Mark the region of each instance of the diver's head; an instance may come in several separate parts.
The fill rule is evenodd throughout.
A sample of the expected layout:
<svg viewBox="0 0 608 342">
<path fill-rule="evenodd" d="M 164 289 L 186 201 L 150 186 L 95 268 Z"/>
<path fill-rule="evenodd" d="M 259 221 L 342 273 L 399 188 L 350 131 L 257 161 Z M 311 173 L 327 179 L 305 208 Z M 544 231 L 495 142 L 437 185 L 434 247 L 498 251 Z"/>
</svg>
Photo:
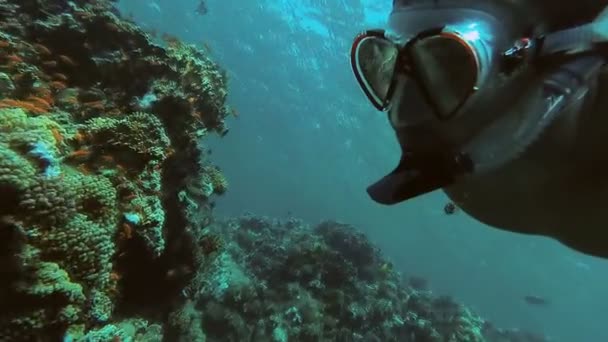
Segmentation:
<svg viewBox="0 0 608 342">
<path fill-rule="evenodd" d="M 399 167 L 368 189 L 373 199 L 381 203 L 392 204 L 449 185 L 462 176 L 490 167 L 494 167 L 518 152 L 516 143 L 532 141 L 546 121 L 553 118 L 559 109 L 554 100 L 571 93 L 572 82 L 548 73 L 551 82 L 546 82 L 546 75 L 531 66 L 540 58 L 582 48 L 560 37 L 553 39 L 541 35 L 544 29 L 541 23 L 534 23 L 533 9 L 522 7 L 522 1 L 499 1 L 477 0 L 466 1 L 394 0 L 387 30 L 370 30 L 356 36 L 351 52 L 352 68 L 361 87 L 368 99 L 378 110 L 387 112 L 389 121 L 395 131 L 403 152 Z M 530 112 L 539 114 L 523 120 L 517 114 Z M 588 68 L 587 64 L 573 68 Z M 502 158 L 495 154 L 505 154 Z"/>
</svg>

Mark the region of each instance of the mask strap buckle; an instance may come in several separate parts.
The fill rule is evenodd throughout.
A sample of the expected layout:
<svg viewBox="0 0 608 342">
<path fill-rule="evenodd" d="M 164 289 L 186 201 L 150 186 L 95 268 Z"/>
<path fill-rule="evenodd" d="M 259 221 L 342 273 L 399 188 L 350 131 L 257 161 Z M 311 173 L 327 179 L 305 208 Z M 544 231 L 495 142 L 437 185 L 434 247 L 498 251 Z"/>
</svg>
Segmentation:
<svg viewBox="0 0 608 342">
<path fill-rule="evenodd" d="M 533 39 L 527 38 L 522 38 L 515 42 L 514 46 L 502 54 L 503 58 L 503 69 L 507 74 L 514 70 L 526 60 L 532 59 L 532 62 L 545 61 L 548 59 L 555 59 L 559 60 L 577 56 L 593 54 L 600 55 L 604 58 L 608 58 L 605 47 L 608 46 L 608 6 L 594 20 L 581 25 L 545 34 Z"/>
</svg>

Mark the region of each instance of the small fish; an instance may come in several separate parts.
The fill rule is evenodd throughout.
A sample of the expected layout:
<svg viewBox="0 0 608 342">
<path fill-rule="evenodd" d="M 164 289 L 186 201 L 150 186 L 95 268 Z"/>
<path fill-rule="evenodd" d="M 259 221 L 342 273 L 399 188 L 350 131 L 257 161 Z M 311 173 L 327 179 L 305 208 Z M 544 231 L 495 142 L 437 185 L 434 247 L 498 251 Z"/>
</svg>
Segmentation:
<svg viewBox="0 0 608 342">
<path fill-rule="evenodd" d="M 61 73 L 54 73 L 52 76 L 54 80 L 64 82 L 68 80 L 68 78 L 65 74 Z"/>
<path fill-rule="evenodd" d="M 15 54 L 12 54 L 5 57 L 8 62 L 14 64 L 23 63 L 23 58 Z"/>
<path fill-rule="evenodd" d="M 46 61 L 42 62 L 42 65 L 46 67 L 53 68 L 57 66 L 57 62 L 55 61 Z"/>
<path fill-rule="evenodd" d="M 549 303 L 546 299 L 538 296 L 532 295 L 527 295 L 523 297 L 524 301 L 528 304 L 538 306 L 547 306 Z"/>
<path fill-rule="evenodd" d="M 51 50 L 47 47 L 45 45 L 38 43 L 34 43 L 36 44 L 33 44 L 34 49 L 40 54 L 42 55 L 46 55 L 47 56 L 52 54 Z"/>
<path fill-rule="evenodd" d="M 204 15 L 208 13 L 208 9 L 205 1 L 204 0 L 200 0 L 198 5 L 195 11 L 198 15 Z"/>
<path fill-rule="evenodd" d="M 76 67 L 78 64 L 72 60 L 73 59 L 65 55 L 59 55 L 58 58 L 63 64 L 73 67 Z"/>
<path fill-rule="evenodd" d="M 454 202 L 448 202 L 444 207 L 444 211 L 446 215 L 451 215 L 455 214 L 458 210 L 458 208 L 455 204 Z"/>
</svg>

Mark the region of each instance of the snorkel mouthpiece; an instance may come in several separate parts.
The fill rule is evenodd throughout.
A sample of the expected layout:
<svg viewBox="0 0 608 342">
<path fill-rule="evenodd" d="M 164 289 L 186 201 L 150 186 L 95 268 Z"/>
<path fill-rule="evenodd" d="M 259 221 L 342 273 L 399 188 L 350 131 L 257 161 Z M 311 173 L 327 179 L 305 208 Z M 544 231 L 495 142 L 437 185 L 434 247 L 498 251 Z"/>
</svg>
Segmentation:
<svg viewBox="0 0 608 342">
<path fill-rule="evenodd" d="M 462 175 L 473 172 L 473 162 L 464 154 L 441 155 L 415 154 L 408 152 L 403 152 L 398 166 L 390 173 L 378 181 L 367 188 L 368 194 L 375 202 L 386 205 L 393 205 L 404 201 L 450 185 L 456 181 Z"/>
</svg>

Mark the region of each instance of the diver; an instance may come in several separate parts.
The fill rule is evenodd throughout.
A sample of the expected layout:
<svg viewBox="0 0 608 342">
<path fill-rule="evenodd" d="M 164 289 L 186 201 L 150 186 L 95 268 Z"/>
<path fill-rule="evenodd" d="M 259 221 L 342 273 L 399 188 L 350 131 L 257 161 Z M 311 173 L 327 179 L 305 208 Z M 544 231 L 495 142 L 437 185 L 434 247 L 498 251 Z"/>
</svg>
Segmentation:
<svg viewBox="0 0 608 342">
<path fill-rule="evenodd" d="M 552 237 L 583 253 L 608 258 L 608 103 L 608 71 L 605 67 L 608 54 L 608 0 L 582 1 L 566 4 L 544 0 L 394 0 L 386 29 L 369 30 L 356 37 L 351 50 L 351 63 L 356 78 L 364 93 L 375 108 L 386 113 L 402 150 L 400 161 L 394 170 L 367 189 L 371 199 L 382 204 L 391 205 L 442 188 L 450 199 L 465 212 L 485 224 L 508 231 Z"/>
</svg>

